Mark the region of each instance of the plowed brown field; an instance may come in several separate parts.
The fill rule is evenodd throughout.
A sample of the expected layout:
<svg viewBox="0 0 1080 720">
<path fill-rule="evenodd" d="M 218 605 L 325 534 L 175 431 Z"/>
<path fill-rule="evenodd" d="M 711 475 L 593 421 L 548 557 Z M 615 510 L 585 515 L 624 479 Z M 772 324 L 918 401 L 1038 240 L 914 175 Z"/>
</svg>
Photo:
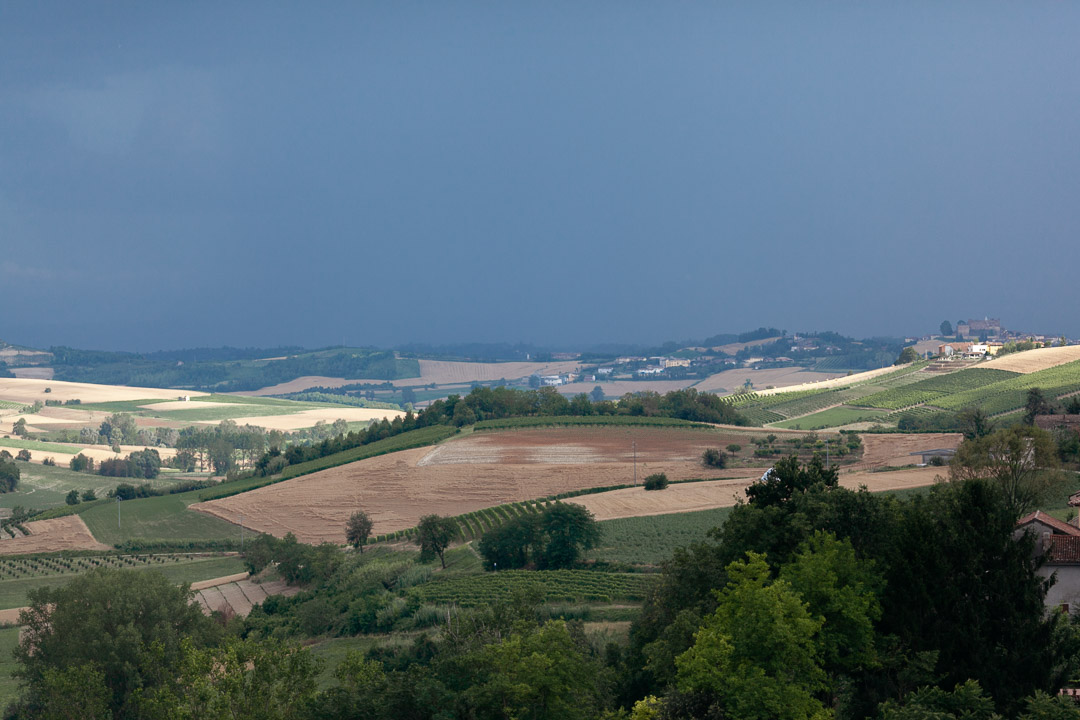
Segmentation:
<svg viewBox="0 0 1080 720">
<path fill-rule="evenodd" d="M 634 478 L 633 442 L 637 443 L 637 474 L 639 482 L 651 472 L 665 472 L 670 479 L 743 477 L 761 474 L 749 469 L 706 471 L 699 461 L 704 449 L 734 443 L 747 444 L 747 435 L 737 430 L 682 430 L 657 428 L 552 428 L 491 433 L 476 433 L 438 446 L 395 453 L 312 474 L 243 494 L 191 506 L 231 522 L 242 513 L 247 527 L 281 536 L 290 531 L 303 541 L 344 543 L 344 524 L 351 513 L 361 508 L 373 518 L 375 535 L 414 526 L 424 514 L 455 515 L 508 502 L 522 501 L 578 489 L 631 483 Z"/>
</svg>

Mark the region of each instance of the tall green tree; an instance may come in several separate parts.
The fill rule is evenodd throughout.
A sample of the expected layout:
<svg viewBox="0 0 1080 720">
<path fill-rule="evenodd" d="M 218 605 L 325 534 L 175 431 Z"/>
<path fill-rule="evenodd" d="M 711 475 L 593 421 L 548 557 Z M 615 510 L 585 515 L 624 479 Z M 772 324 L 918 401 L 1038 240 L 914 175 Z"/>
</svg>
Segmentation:
<svg viewBox="0 0 1080 720">
<path fill-rule="evenodd" d="M 785 579 L 772 580 L 768 565 L 762 556 L 750 553 L 745 561 L 737 561 L 727 567 L 729 583 L 720 593 L 718 607 L 695 635 L 694 645 L 676 660 L 679 688 L 685 692 L 705 692 L 716 696 L 728 716 L 750 720 L 805 720 L 826 715 L 825 708 L 816 695 L 826 688 L 827 677 L 821 665 L 822 653 L 816 637 L 825 621 L 811 614 L 799 595 Z"/>
<path fill-rule="evenodd" d="M 582 506 L 570 503 L 556 503 L 546 508 L 540 519 L 540 529 L 543 534 L 543 546 L 538 563 L 541 568 L 550 569 L 571 567 L 577 562 L 583 552 L 593 548 L 600 539 L 600 531 L 591 512 Z"/>
<path fill-rule="evenodd" d="M 422 516 L 417 526 L 417 533 L 414 542 L 421 548 L 421 556 L 430 558 L 437 555 L 444 570 L 446 568 L 445 553 L 457 532 L 457 525 L 452 519 L 433 514 Z"/>
<path fill-rule="evenodd" d="M 367 541 L 373 529 L 373 522 L 366 512 L 359 510 L 351 515 L 346 524 L 346 538 L 348 543 L 360 552 L 363 553 L 363 546 Z"/>
</svg>

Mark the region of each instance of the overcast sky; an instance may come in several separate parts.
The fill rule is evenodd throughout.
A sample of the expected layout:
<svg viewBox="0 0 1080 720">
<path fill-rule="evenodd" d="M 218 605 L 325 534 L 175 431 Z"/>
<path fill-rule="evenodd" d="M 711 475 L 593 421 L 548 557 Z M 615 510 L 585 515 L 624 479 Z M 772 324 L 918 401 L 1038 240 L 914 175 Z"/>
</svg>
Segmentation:
<svg viewBox="0 0 1080 720">
<path fill-rule="evenodd" d="M 1080 336 L 1080 3 L 649 2 L 86 3 L 12 2 L 0 6 L 0 339 L 22 344 L 147 350 L 207 345 L 389 345 L 402 342 L 521 341 L 551 345 L 608 342 L 658 342 L 772 325 L 792 331 L 829 328 L 858 336 L 931 332 L 945 318 L 1000 317 L 1006 327 Z"/>
</svg>

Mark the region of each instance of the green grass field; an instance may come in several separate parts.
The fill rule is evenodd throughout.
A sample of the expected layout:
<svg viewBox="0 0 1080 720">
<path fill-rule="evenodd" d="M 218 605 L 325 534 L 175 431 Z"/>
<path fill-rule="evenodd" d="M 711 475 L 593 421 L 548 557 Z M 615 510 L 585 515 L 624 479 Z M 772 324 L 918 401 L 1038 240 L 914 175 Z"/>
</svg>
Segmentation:
<svg viewBox="0 0 1080 720">
<path fill-rule="evenodd" d="M 599 545 L 588 554 L 588 558 L 603 561 L 632 564 L 655 565 L 671 557 L 675 548 L 706 540 L 706 532 L 723 524 L 731 512 L 729 507 L 701 511 L 655 516 L 627 518 L 600 522 L 602 536 Z"/>
<path fill-rule="evenodd" d="M 144 564 L 129 568 L 139 572 L 151 570 L 159 571 L 175 584 L 188 583 L 244 572 L 245 568 L 240 558 L 229 556 L 190 559 L 168 564 Z M 45 587 L 54 587 L 64 585 L 80 573 L 73 572 L 61 574 L 54 574 L 14 579 L 10 578 L 0 581 L 0 609 L 23 607 L 27 604 L 27 596 L 30 590 Z"/>
<path fill-rule="evenodd" d="M 79 513 L 96 539 L 105 544 L 116 544 L 129 540 L 169 541 L 240 540 L 240 530 L 238 526 L 208 515 L 189 510 L 187 505 L 199 501 L 198 494 L 193 492 L 132 500 L 121 502 L 119 528 L 117 518 L 117 503 L 107 503 L 89 508 Z"/>
<path fill-rule="evenodd" d="M 0 707 L 5 707 L 10 702 L 16 698 L 18 687 L 18 681 L 10 675 L 18 666 L 13 657 L 13 652 L 18 644 L 20 629 L 16 627 L 0 628 Z"/>
<path fill-rule="evenodd" d="M 65 505 L 65 496 L 72 490 L 77 490 L 80 494 L 87 489 L 93 489 L 99 498 L 105 497 L 107 492 L 123 482 L 147 483 L 154 487 L 167 487 L 181 481 L 172 473 L 164 473 L 156 479 L 151 481 L 133 480 L 129 478 L 112 478 L 91 474 L 74 472 L 67 468 L 63 458 L 58 458 L 58 465 L 53 467 L 30 463 L 19 463 L 21 475 L 16 491 L 10 493 L 0 494 L 0 508 L 12 508 L 16 506 L 38 510 Z"/>
<path fill-rule="evenodd" d="M 17 438 L 0 438 L 0 447 L 5 447 L 23 449 L 40 452 L 46 455 L 53 453 L 58 454 L 74 455 L 80 452 L 81 448 L 71 446 L 58 443 L 19 439 Z"/>
<path fill-rule="evenodd" d="M 871 422 L 879 420 L 889 413 L 887 411 L 881 410 L 840 406 L 812 414 L 773 424 L 773 427 L 802 430 L 814 430 L 841 426 L 857 422 Z"/>
</svg>

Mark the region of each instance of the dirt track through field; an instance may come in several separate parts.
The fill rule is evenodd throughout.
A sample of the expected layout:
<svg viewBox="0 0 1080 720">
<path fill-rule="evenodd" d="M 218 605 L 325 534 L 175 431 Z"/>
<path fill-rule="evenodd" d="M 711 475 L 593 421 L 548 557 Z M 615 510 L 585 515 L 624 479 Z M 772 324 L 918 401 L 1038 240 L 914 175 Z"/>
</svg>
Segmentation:
<svg viewBox="0 0 1080 720">
<path fill-rule="evenodd" d="M 28 522 L 24 525 L 31 534 L 27 536 L 10 537 L 5 533 L 0 533 L 0 555 L 52 552 L 64 550 L 109 550 L 113 548 L 96 541 L 83 521 L 77 514 L 64 517 L 46 520 Z"/>
</svg>

